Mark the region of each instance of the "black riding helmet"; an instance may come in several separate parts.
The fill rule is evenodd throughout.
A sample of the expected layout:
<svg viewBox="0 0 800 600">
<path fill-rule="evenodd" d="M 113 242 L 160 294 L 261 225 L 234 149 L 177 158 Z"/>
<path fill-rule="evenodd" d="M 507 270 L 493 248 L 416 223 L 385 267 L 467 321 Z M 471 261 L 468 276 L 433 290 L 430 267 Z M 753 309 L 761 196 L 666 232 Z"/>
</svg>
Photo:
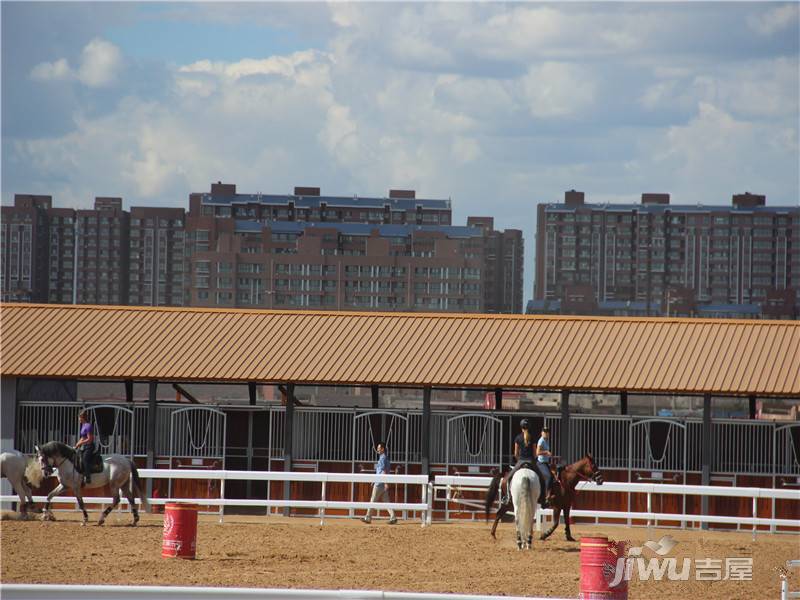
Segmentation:
<svg viewBox="0 0 800 600">
<path fill-rule="evenodd" d="M 529 423 L 528 419 L 523 418 L 520 422 L 520 427 L 523 429 L 528 429 L 529 427 Z"/>
</svg>

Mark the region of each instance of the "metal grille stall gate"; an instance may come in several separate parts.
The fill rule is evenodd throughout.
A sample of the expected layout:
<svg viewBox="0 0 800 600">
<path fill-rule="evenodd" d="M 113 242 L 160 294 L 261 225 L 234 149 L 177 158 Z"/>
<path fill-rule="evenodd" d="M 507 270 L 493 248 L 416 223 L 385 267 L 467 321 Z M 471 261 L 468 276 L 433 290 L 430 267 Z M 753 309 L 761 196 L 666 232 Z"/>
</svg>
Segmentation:
<svg viewBox="0 0 800 600">
<path fill-rule="evenodd" d="M 488 466 L 502 468 L 504 443 L 503 432 L 503 421 L 499 418 L 479 413 L 469 413 L 447 418 L 446 423 L 446 445 L 445 466 L 447 474 L 459 474 L 457 471 L 451 473 L 451 467 L 465 466 L 470 470 L 475 467 Z M 470 500 L 460 499 L 459 504 L 481 509 L 480 504 Z M 450 503 L 449 498 L 445 503 L 445 518 L 449 520 L 450 512 Z"/>
<path fill-rule="evenodd" d="M 170 443 L 169 462 L 171 469 L 175 459 L 192 459 L 192 467 L 197 463 L 203 467 L 203 459 L 211 459 L 220 463 L 214 467 L 221 469 L 225 469 L 226 427 L 226 414 L 222 411 L 214 408 L 197 406 L 177 409 L 171 412 L 169 422 Z M 172 498 L 172 479 L 168 479 L 168 497 Z M 224 499 L 224 481 L 220 483 L 219 497 Z M 176 449 L 183 450 L 176 454 Z"/>
<path fill-rule="evenodd" d="M 352 472 L 356 472 L 356 463 L 374 463 L 377 459 L 375 451 L 376 444 L 381 440 L 385 443 L 389 455 L 390 465 L 403 464 L 403 474 L 408 474 L 409 456 L 409 417 L 398 412 L 384 411 L 369 411 L 353 416 L 351 455 Z M 408 501 L 407 486 L 403 485 L 403 503 Z M 355 500 L 355 484 L 351 483 L 351 500 Z M 354 510 L 350 508 L 350 517 L 354 516 Z M 403 518 L 407 518 L 407 511 L 403 511 Z M 395 485 L 395 501 L 399 501 L 397 497 Z"/>
</svg>

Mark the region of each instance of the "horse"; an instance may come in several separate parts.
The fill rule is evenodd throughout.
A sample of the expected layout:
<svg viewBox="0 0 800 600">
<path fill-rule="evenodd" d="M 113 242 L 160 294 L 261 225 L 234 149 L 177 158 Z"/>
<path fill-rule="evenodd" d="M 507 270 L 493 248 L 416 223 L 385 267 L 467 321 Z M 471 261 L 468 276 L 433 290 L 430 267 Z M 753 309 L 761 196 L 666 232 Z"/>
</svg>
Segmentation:
<svg viewBox="0 0 800 600">
<path fill-rule="evenodd" d="M 516 541 L 518 550 L 531 549 L 533 526 L 539 507 L 538 502 L 540 491 L 540 484 L 538 476 L 530 468 L 521 468 L 515 473 L 510 485 L 511 497 L 515 507 L 515 522 L 517 533 Z"/>
<path fill-rule="evenodd" d="M 88 523 L 88 514 L 83 503 L 82 488 L 98 488 L 108 484 L 111 488 L 113 503 L 103 511 L 97 525 L 102 527 L 108 515 L 120 502 L 120 492 L 124 493 L 131 507 L 133 518 L 132 527 L 138 523 L 139 517 L 135 496 L 139 496 L 144 507 L 148 508 L 148 503 L 143 491 L 137 468 L 130 458 L 120 455 L 109 455 L 103 459 L 103 472 L 93 473 L 89 485 L 83 485 L 83 476 L 75 467 L 76 451 L 71 447 L 56 441 L 51 441 L 36 449 L 39 463 L 45 476 L 49 476 L 57 468 L 59 484 L 48 496 L 41 520 L 55 520 L 50 509 L 52 498 L 59 495 L 68 487 L 73 489 L 80 508 L 83 513 L 83 526 Z M 129 484 L 132 480 L 133 492 Z"/>
<path fill-rule="evenodd" d="M 40 467 L 34 459 L 28 457 L 16 450 L 0 453 L 0 476 L 8 479 L 20 499 L 18 508 L 21 515 L 26 518 L 28 509 L 34 507 L 31 487 L 39 487 L 44 476 Z"/>
<path fill-rule="evenodd" d="M 562 510 L 565 518 L 566 536 L 567 541 L 576 541 L 571 534 L 569 515 L 576 496 L 576 487 L 578 482 L 582 480 L 593 481 L 599 485 L 603 484 L 603 477 L 590 453 L 587 453 L 584 457 L 572 464 L 558 470 L 556 477 L 557 484 L 553 486 L 553 495 L 548 499 L 553 509 L 554 525 L 541 535 L 540 539 L 545 540 L 553 533 L 558 526 Z M 485 512 L 487 520 L 492 505 L 497 495 L 503 474 L 496 471 L 485 500 Z M 511 502 L 499 506 L 491 531 L 491 535 L 494 539 L 498 523 L 511 507 Z"/>
</svg>

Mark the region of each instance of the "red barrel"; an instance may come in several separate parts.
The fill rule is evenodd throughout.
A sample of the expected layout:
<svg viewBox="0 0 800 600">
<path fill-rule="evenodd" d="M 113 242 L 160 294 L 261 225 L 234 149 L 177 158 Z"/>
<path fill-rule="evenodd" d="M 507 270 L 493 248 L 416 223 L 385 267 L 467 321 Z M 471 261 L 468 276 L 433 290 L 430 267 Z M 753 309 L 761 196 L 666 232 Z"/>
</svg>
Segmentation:
<svg viewBox="0 0 800 600">
<path fill-rule="evenodd" d="M 164 519 L 162 549 L 162 557 L 175 558 L 194 559 L 196 554 L 197 519 L 198 511 L 198 506 L 193 504 L 167 503 L 165 508 Z"/>
<path fill-rule="evenodd" d="M 628 600 L 628 584 L 623 577 L 622 581 L 613 589 L 608 585 L 614 581 L 618 558 L 625 556 L 626 542 L 611 542 L 605 537 L 581 537 L 580 557 L 581 569 L 579 598 L 585 600 Z"/>
</svg>

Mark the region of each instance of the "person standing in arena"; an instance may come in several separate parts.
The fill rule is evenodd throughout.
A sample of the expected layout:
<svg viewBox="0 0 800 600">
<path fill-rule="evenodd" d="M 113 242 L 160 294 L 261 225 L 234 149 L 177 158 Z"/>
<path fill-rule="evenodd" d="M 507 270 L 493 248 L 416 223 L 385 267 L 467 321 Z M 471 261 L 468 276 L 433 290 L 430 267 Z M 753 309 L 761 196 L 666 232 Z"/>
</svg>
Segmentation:
<svg viewBox="0 0 800 600">
<path fill-rule="evenodd" d="M 389 474 L 390 463 L 384 442 L 379 442 L 376 446 L 376 451 L 379 455 L 379 459 L 375 466 L 376 474 Z M 385 482 L 374 482 L 370 502 L 374 503 L 380 500 L 384 502 L 390 502 L 387 486 Z M 389 508 L 388 511 L 390 518 L 388 522 L 390 525 L 395 524 L 397 520 L 393 509 Z M 372 510 L 370 507 L 362 521 L 366 523 L 371 523 L 371 514 Z"/>
</svg>

